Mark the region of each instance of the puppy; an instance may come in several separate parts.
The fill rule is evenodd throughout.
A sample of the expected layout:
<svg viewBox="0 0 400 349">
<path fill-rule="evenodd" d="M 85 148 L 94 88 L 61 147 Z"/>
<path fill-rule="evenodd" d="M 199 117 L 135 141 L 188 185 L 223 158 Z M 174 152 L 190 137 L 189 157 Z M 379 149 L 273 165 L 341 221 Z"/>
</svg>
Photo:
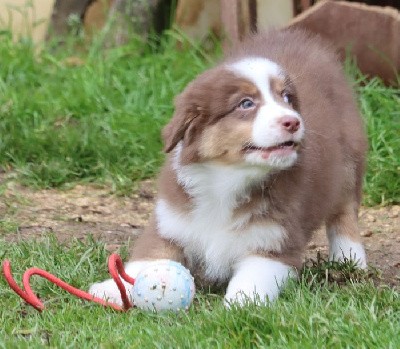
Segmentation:
<svg viewBox="0 0 400 349">
<path fill-rule="evenodd" d="M 357 220 L 367 144 L 363 126 L 354 97 L 335 54 L 330 47 L 319 38 L 299 30 L 284 30 L 255 35 L 242 42 L 222 63 L 198 76 L 175 100 L 175 115 L 162 131 L 167 157 L 159 178 L 159 192 L 154 214 L 147 228 L 134 244 L 130 261 L 126 265 L 126 271 L 133 277 L 152 259 L 170 259 L 180 262 L 189 268 L 197 280 L 214 284 L 227 284 L 225 301 L 242 304 L 247 300 L 262 302 L 275 300 L 285 282 L 301 268 L 303 252 L 314 231 L 325 223 L 330 246 L 329 258 L 340 260 L 347 258 L 356 260 L 360 267 L 366 267 L 366 257 L 358 232 Z M 113 281 L 108 280 L 91 286 L 90 293 L 121 304 L 120 295 Z"/>
</svg>

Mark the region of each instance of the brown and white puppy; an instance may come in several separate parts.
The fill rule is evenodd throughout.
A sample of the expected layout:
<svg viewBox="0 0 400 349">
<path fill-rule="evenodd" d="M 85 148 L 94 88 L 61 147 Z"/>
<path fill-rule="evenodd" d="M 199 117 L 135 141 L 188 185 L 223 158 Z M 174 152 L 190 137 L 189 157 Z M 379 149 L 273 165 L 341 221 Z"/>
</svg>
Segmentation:
<svg viewBox="0 0 400 349">
<path fill-rule="evenodd" d="M 361 267 L 366 267 L 365 253 L 358 234 L 357 219 L 367 143 L 354 97 L 335 54 L 322 40 L 299 30 L 282 30 L 253 36 L 242 43 L 224 62 L 200 75 L 177 97 L 175 114 L 163 131 L 167 158 L 159 179 L 159 193 L 153 218 L 132 249 L 131 261 L 125 265 L 127 272 L 134 277 L 151 259 L 171 259 L 185 264 L 197 278 L 212 283 L 227 283 L 226 300 L 241 302 L 245 299 L 273 300 L 286 280 L 301 267 L 304 249 L 314 230 L 325 223 L 330 245 L 330 259 L 355 258 Z M 111 279 L 90 287 L 91 294 L 121 302 L 118 290 Z"/>
</svg>

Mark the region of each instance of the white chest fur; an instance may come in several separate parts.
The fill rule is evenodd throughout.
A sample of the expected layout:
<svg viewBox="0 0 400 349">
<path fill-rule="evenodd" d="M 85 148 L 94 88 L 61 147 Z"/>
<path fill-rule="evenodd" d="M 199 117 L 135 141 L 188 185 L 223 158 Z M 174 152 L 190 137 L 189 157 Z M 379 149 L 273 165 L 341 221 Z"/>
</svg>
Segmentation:
<svg viewBox="0 0 400 349">
<path fill-rule="evenodd" d="M 225 281 L 231 276 L 233 266 L 243 258 L 256 253 L 256 250 L 279 251 L 286 236 L 285 230 L 279 225 L 272 222 L 268 223 L 248 224 L 252 214 L 233 215 L 234 210 L 241 201 L 249 199 L 246 194 L 250 185 L 261 181 L 266 175 L 266 170 L 261 168 L 247 167 L 235 167 L 215 164 L 182 166 L 175 166 L 178 176 L 178 180 L 193 199 L 193 206 L 189 213 L 184 214 L 166 200 L 158 200 L 156 208 L 156 214 L 159 232 L 162 236 L 171 240 L 183 247 L 186 256 L 190 263 L 200 263 L 204 269 L 207 279 Z M 266 209 L 266 202 L 258 210 Z"/>
</svg>

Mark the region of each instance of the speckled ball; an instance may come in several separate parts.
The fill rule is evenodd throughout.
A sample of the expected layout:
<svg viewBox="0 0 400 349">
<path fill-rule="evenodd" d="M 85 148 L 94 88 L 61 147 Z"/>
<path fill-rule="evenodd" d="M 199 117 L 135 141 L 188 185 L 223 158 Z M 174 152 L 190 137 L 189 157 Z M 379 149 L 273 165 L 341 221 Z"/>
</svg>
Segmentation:
<svg viewBox="0 0 400 349">
<path fill-rule="evenodd" d="M 137 275 L 132 291 L 131 295 L 134 305 L 141 309 L 159 312 L 168 310 L 172 311 L 187 310 L 191 304 L 195 293 L 195 287 L 194 280 L 189 270 L 179 263 L 169 260 L 158 260 L 150 263 Z"/>
</svg>

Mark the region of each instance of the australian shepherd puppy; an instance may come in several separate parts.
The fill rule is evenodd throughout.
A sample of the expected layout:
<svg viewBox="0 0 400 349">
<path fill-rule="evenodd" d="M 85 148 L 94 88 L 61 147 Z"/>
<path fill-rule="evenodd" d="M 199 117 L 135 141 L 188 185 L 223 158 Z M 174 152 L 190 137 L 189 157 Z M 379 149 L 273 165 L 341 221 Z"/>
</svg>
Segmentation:
<svg viewBox="0 0 400 349">
<path fill-rule="evenodd" d="M 363 127 L 354 96 L 334 51 L 321 39 L 299 30 L 284 30 L 255 35 L 242 42 L 222 63 L 198 76 L 175 100 L 175 115 L 162 131 L 167 157 L 159 178 L 159 190 L 154 214 L 143 234 L 138 237 L 131 251 L 131 259 L 126 265 L 126 271 L 133 277 L 150 261 L 156 259 L 169 259 L 177 261 L 188 267 L 197 280 L 214 284 L 227 284 L 225 302 L 270 301 L 276 298 L 285 282 L 301 268 L 303 252 L 314 231 L 325 223 L 330 246 L 329 258 L 339 260 L 346 258 L 356 260 L 360 267 L 366 267 L 366 256 L 359 237 L 357 221 L 367 144 Z M 90 293 L 121 303 L 117 287 L 111 279 L 91 286 Z"/>
</svg>

